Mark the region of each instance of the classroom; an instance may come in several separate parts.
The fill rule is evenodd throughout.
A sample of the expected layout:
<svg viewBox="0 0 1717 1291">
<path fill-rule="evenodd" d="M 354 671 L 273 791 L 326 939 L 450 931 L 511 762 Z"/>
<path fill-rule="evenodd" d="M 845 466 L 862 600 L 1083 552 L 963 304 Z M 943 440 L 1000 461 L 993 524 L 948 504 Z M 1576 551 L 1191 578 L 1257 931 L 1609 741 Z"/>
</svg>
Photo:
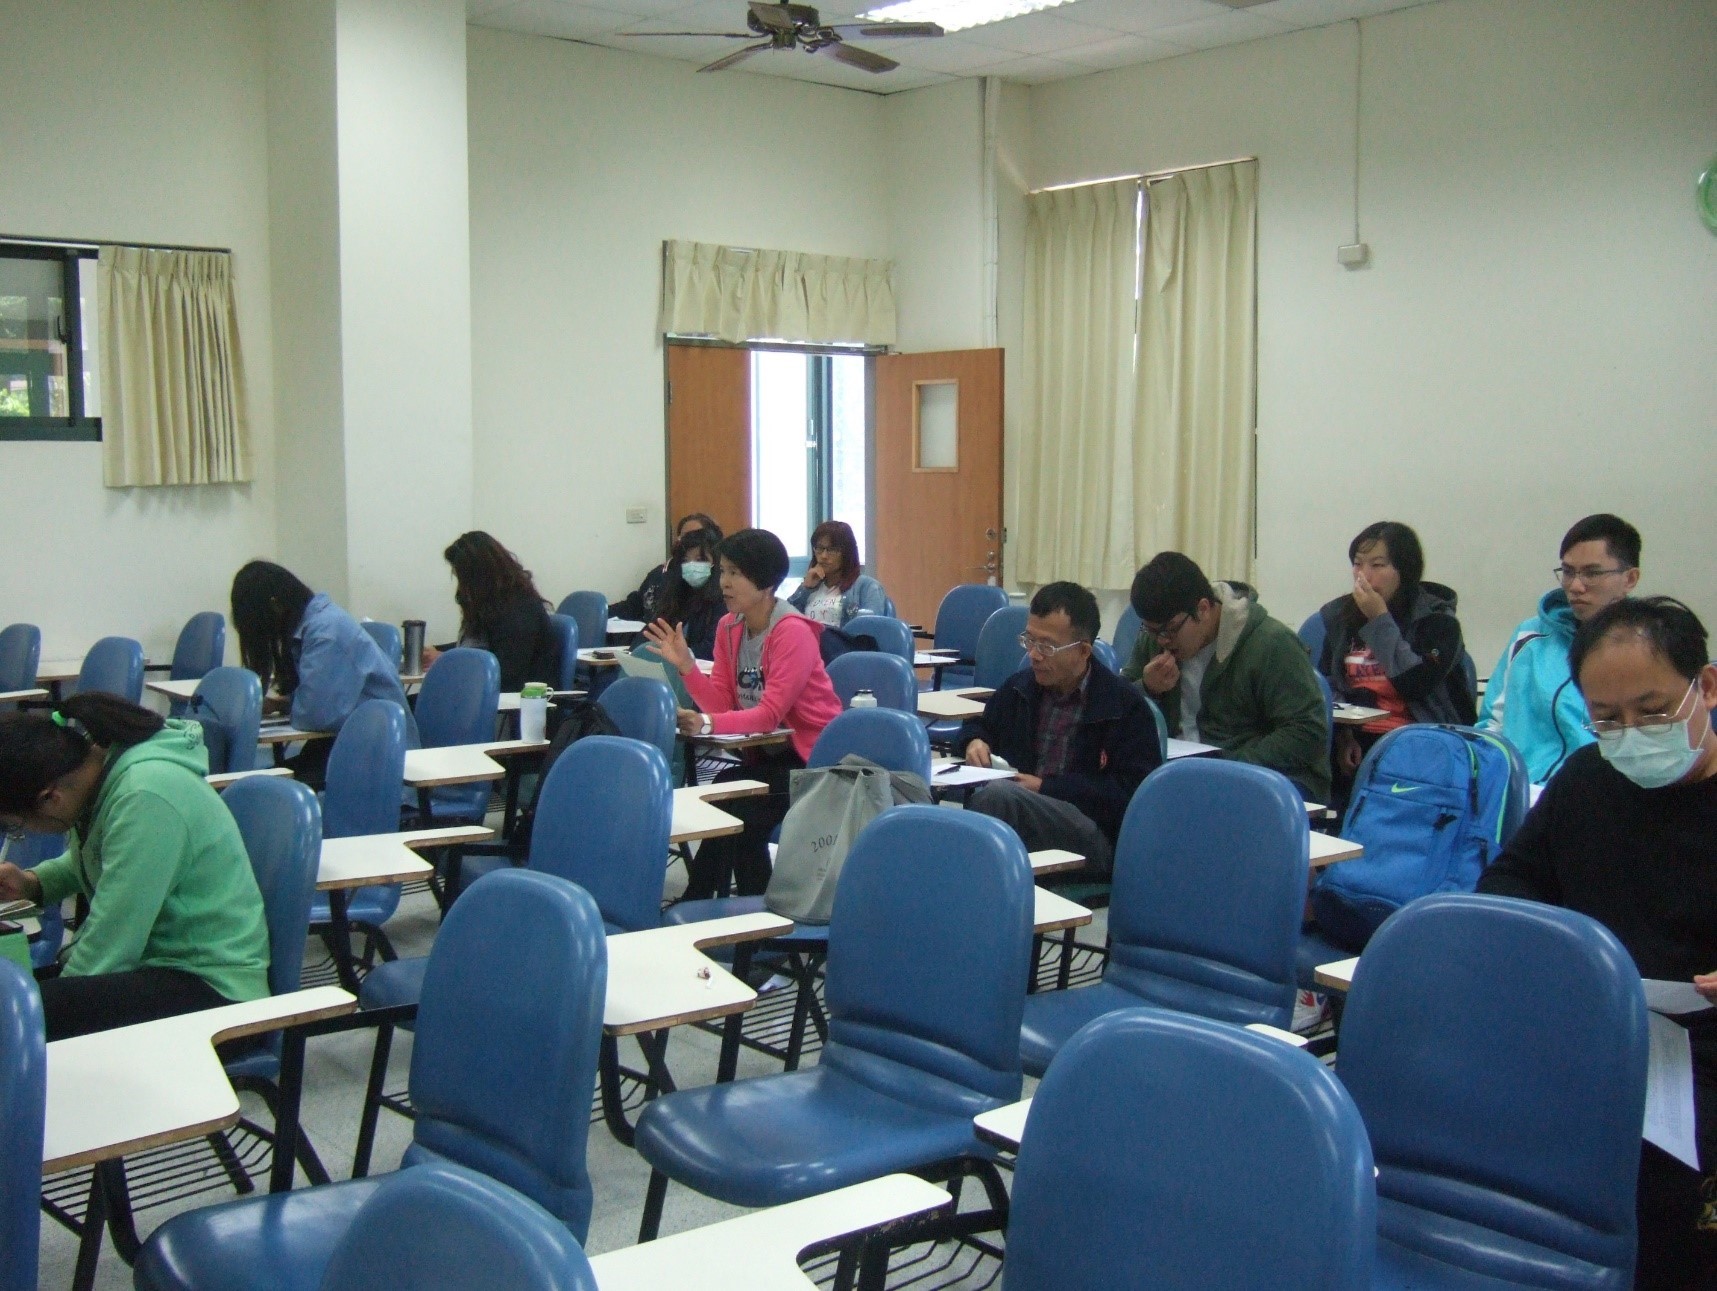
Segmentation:
<svg viewBox="0 0 1717 1291">
<path fill-rule="evenodd" d="M 478 644 L 450 575 L 455 539 L 491 533 L 554 612 L 572 592 L 597 590 L 615 623 L 579 626 L 580 645 L 622 651 L 656 607 L 625 599 L 647 572 L 708 564 L 706 601 L 720 610 L 730 569 L 766 599 L 754 631 L 776 632 L 771 609 L 816 568 L 821 521 L 851 521 L 862 566 L 897 619 L 922 630 L 906 647 L 913 740 L 986 771 L 1003 735 L 996 706 L 1009 686 L 1060 695 L 1061 664 L 1090 659 L 1144 747 L 1105 745 L 1102 769 L 1145 760 L 1071 835 L 986 783 L 934 830 L 997 816 L 1031 857 L 1022 917 L 1037 930 L 1028 951 L 996 935 L 996 971 L 1029 953 L 1040 996 L 1080 995 L 1121 961 L 1109 957 L 1137 930 L 1113 909 L 1141 782 L 1253 767 L 1212 734 L 1216 711 L 1174 707 L 1218 620 L 1246 592 L 1313 652 L 1295 675 L 1323 685 L 1321 774 L 1274 762 L 1305 838 L 1310 815 L 1312 882 L 1381 730 L 1332 716 L 1344 704 L 1342 650 L 1306 633 L 1352 613 L 1357 570 L 1374 543 L 1404 565 L 1398 533 L 1363 536 L 1393 519 L 1422 547 L 1424 589 L 1449 592 L 1456 653 L 1438 671 L 1459 716 L 1425 715 L 1417 691 L 1356 712 L 1512 734 L 1497 704 L 1499 675 L 1561 569 L 1564 590 L 1583 575 L 1622 576 L 1628 593 L 1616 629 L 1655 643 L 1662 703 L 1607 702 L 1558 656 L 1591 755 L 1518 777 L 1511 824 L 1535 866 L 1574 864 L 1557 837 L 1608 837 L 1560 767 L 1611 776 L 1607 735 L 1692 723 L 1682 776 L 1701 783 L 1717 757 L 1717 682 L 1692 632 L 1717 620 L 1717 513 L 1710 506 L 1717 407 L 1717 3 L 1712 0 L 1060 0 L 934 39 L 848 36 L 901 65 L 880 75 L 802 49 L 762 49 L 741 67 L 698 71 L 740 43 L 661 34 L 772 29 L 741 0 L 0 0 L 8 76 L 0 191 L 0 357 L 8 350 L 13 269 L 69 247 L 94 283 L 97 247 L 220 251 L 230 274 L 234 458 L 214 483 L 114 483 L 115 439 L 83 421 L 12 417 L 0 369 L 0 625 L 32 623 L 41 661 L 76 661 L 99 639 L 134 639 L 151 665 L 165 665 L 193 616 L 213 609 L 228 617 L 220 663 L 255 668 L 234 573 L 255 561 L 289 572 L 349 619 L 420 626 L 424 644 Z M 676 1130 L 656 1116 L 649 1162 L 630 1144 L 646 1089 L 670 1067 L 682 1097 L 781 1072 L 780 1060 L 752 1044 L 766 1012 L 817 1070 L 825 1005 L 824 962 L 757 922 L 743 951 L 705 957 L 686 934 L 616 949 L 617 920 L 598 891 L 612 983 L 629 952 L 712 972 L 758 1015 L 626 1032 L 618 1128 L 602 1100 L 575 1158 L 584 1198 L 535 1233 L 570 1266 L 569 1231 L 597 1261 L 569 1286 L 717 1285 L 709 1256 L 723 1242 L 740 1267 L 732 1286 L 798 1286 L 796 1268 L 765 1271 L 771 1244 L 802 1247 L 905 1224 L 935 1203 L 901 1186 L 775 1226 L 719 1233 L 713 1226 L 761 1204 L 699 1186 L 688 1141 L 697 1115 L 716 1114 L 689 1098 Z M 720 720 L 744 700 L 747 662 L 738 629 L 671 676 L 680 740 L 669 730 L 662 760 L 680 796 L 661 826 L 670 897 L 725 899 L 729 878 L 764 922 L 740 854 L 758 857 L 813 737 L 852 704 L 826 641 L 815 680 L 779 721 L 750 727 Z M 1238 394 L 1220 463 L 1196 436 L 1146 462 L 1139 383 L 1153 341 L 1140 331 L 1139 370 L 1130 365 L 1135 312 L 1157 289 L 1153 217 L 1167 227 L 1168 193 L 1185 175 L 1244 173 L 1250 200 L 1236 242 Z M 887 277 L 868 335 L 796 337 L 740 331 L 729 346 L 683 282 L 674 302 L 676 256 L 774 253 Z M 1112 407 L 1080 413 L 1052 393 L 1103 384 L 1055 363 L 1092 340 L 1073 307 L 1057 318 L 1047 304 L 1056 272 L 1045 223 L 1094 195 L 1137 221 L 1137 296 L 1109 303 L 1125 319 Z M 480 740 L 436 740 L 407 711 L 403 746 L 469 744 L 489 779 L 407 777 L 399 827 L 510 831 L 542 749 L 507 747 L 520 679 L 602 693 L 617 661 L 583 654 L 561 676 L 509 676 Z M 1052 1266 L 1084 1216 L 1043 1192 L 1093 1187 L 1079 1164 L 1119 1148 L 1070 1113 L 1065 1148 L 1013 1210 L 1013 1222 L 1058 1235 L 1003 1274 L 998 1224 L 961 1243 L 947 1273 L 919 1285 L 1122 1285 Z M 906 491 L 942 467 L 888 455 L 904 441 L 917 454 L 931 388 L 967 361 L 992 364 L 984 432 L 995 495 L 979 518 Z M 306 1136 L 343 1180 L 350 1172 L 377 1030 L 299 1014 Z M 1363 1205 L 1385 1213 L 1389 1152 L 1363 1091 L 1368 1030 L 1386 1045 L 1380 1010 L 1435 1010 L 1436 996 L 1383 997 L 1345 1018 L 1337 986 L 1321 1017 L 1363 1050 L 1342 1125 L 1382 1173 Z M 1080 1037 L 1092 1062 L 1134 1063 L 1151 1045 L 1180 1046 L 1185 1086 L 1156 1088 L 1164 1108 L 1230 1076 L 1210 1067 L 1195 1035 L 1140 1019 Z M 943 593 L 964 584 L 993 584 L 1020 644 L 1001 685 L 977 649 L 977 626 L 940 658 Z M 78 1270 L 79 1238 L 44 1215 L 40 1286 L 131 1286 L 133 1251 L 109 1240 Z M 1690 895 L 1675 899 L 1709 962 L 1682 972 L 1681 947 L 1656 967 L 1614 924 L 1651 1003 L 1652 982 L 1717 971 L 1717 918 Z M 404 961 L 438 946 L 443 910 L 422 887 L 408 890 L 387 930 Z M 635 1243 L 654 1204 L 665 1234 L 710 1229 L 709 1248 L 681 1247 L 686 1264 L 601 1263 Z M 876 1243 L 855 1240 L 816 1269 L 820 1284 L 882 1286 Z M 679 520 L 706 511 L 730 539 L 739 530 L 779 535 L 784 574 L 761 541 L 682 549 Z M 502 1208 L 470 1171 L 427 1182 L 417 1204 Z M 389 1177 L 413 1141 L 413 1121 L 383 1110 L 374 1132 L 377 1178 Z M 573 819 L 580 845 L 656 843 L 655 823 Z M 1634 549 L 1612 527 L 1579 544 L 1621 560 L 1617 570 L 1570 557 L 1580 518 L 1625 517 Z M 719 780 L 699 742 L 793 732 L 773 753 L 732 745 Z M 136 1230 L 144 1238 L 167 1217 L 233 1199 L 232 1189 L 152 1209 L 140 1202 Z M 989 830 L 901 837 L 940 856 L 996 843 Z M 419 982 L 393 1032 L 390 1088 L 404 1087 Z M 739 391 L 688 397 L 690 364 L 724 362 Z M 1680 815 L 1637 778 L 1652 831 L 1717 810 L 1704 800 Z M 1324 1263 L 1302 1285 L 1409 1285 Z M 307 990 L 355 988 L 370 964 L 337 962 Z M 743 845 L 683 826 L 691 818 L 746 821 Z M 976 1131 L 1011 1188 L 1029 1183 L 1011 1153 Z M 1600 1285 L 1629 1286 L 1633 1247 L 1580 1259 L 1625 1270 Z M 816 451 L 780 457 L 817 404 Z M 1308 1200 L 1303 1224 L 1337 1225 L 1341 1202 Z M 1134 1285 L 1241 1285 L 1215 1255 L 1206 1279 Z M 865 22 L 860 6 L 820 5 L 821 23 Z M 1188 322 L 1180 374 L 1209 361 Z M 664 1212 L 651 1173 L 680 1152 Z M 182 717 L 181 696 L 146 688 L 143 704 Z M 1573 659 L 1602 663 L 1606 637 L 1578 638 Z M 202 1054 L 214 1032 L 183 1028 L 167 1038 Z M 1306 904 L 1306 842 L 1295 842 L 1296 906 Z M 49 831 L 0 800 L 8 832 Z M 1047 852 L 1071 848 L 1087 867 L 1056 875 Z M 514 906 L 552 908 L 560 898 L 515 887 Z M 962 1206 L 980 1208 L 992 1179 L 967 1179 Z M 1181 1238 L 1136 1235 L 1165 1264 Z M 421 670 L 384 680 L 416 704 Z M 292 782 L 320 788 L 327 747 Z M 670 674 L 677 658 L 671 630 L 657 645 Z M 1701 1031 L 1692 1027 L 1694 1072 L 1704 1079 Z M 1186 551 L 1192 574 L 1153 557 Z M 878 953 L 875 968 L 926 974 Z M 1495 901 L 1535 894 L 1486 884 Z M 1664 1013 L 1634 1011 L 1644 1036 Z M 1645 847 L 1646 826 L 1629 827 L 1627 846 Z M 1169 1131 L 1140 1113 L 1140 1137 Z M 884 1007 L 849 997 L 847 1008 Z"/>
</svg>

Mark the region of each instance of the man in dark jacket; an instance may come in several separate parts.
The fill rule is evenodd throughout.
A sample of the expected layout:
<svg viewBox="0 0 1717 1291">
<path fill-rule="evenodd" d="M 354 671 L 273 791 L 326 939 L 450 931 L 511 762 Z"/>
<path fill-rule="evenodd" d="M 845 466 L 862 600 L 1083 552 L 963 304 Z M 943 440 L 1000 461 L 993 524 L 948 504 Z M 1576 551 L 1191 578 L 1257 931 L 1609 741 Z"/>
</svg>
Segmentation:
<svg viewBox="0 0 1717 1291">
<path fill-rule="evenodd" d="M 1033 597 L 1023 637 L 1031 668 L 1014 673 L 991 697 L 983 714 L 964 723 L 957 743 L 969 764 L 989 767 L 1001 758 L 1019 773 L 1017 779 L 990 782 L 968 798 L 967 808 L 1001 819 L 1019 833 L 1028 850 L 1063 848 L 1086 856 L 1088 876 L 1105 877 L 1112 868 L 1114 843 L 1131 796 L 1144 777 L 1161 762 L 1154 720 L 1138 692 L 1091 658 L 1101 623 L 1092 592 L 1073 582 L 1055 582 L 1041 587 Z"/>
</svg>

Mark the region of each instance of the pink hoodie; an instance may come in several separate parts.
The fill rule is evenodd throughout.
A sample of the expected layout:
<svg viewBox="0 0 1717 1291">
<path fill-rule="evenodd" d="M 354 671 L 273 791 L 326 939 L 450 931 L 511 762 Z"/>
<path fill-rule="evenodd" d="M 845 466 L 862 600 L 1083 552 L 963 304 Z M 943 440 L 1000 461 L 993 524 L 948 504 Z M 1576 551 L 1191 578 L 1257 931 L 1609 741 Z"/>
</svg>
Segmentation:
<svg viewBox="0 0 1717 1291">
<path fill-rule="evenodd" d="M 823 664 L 819 642 L 823 625 L 795 613 L 781 619 L 766 633 L 760 661 L 765 683 L 762 699 L 754 709 L 737 709 L 737 656 L 745 626 L 736 614 L 723 616 L 715 632 L 714 667 L 709 677 L 697 669 L 682 676 L 689 694 L 711 721 L 715 734 L 744 734 L 769 732 L 785 726 L 791 730 L 794 750 L 805 760 L 825 726 L 843 711 Z"/>
</svg>

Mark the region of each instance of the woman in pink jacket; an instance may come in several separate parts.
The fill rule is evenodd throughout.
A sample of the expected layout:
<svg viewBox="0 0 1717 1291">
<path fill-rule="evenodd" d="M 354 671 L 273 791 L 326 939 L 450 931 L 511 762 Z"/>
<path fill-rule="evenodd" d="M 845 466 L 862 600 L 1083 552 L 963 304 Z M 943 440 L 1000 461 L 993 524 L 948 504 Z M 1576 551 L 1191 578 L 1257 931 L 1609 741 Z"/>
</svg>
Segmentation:
<svg viewBox="0 0 1717 1291">
<path fill-rule="evenodd" d="M 790 771 L 802 768 L 819 734 L 843 710 L 823 666 L 820 643 L 822 627 L 774 595 L 788 571 L 788 555 L 780 539 L 768 530 L 746 529 L 727 537 L 717 548 L 721 592 L 729 612 L 716 627 L 713 672 L 707 678 L 698 668 L 681 629 L 658 619 L 644 633 L 666 662 L 677 668 L 698 709 L 680 709 L 677 720 L 682 735 L 763 733 L 786 727 L 792 734 L 787 744 L 743 750 L 741 766 L 718 775 L 717 779 L 763 779 L 769 786 L 768 795 L 731 800 L 722 806 L 746 822 L 741 834 L 705 841 L 690 865 L 685 900 L 714 897 L 731 873 L 738 895 L 763 894 L 772 871 L 766 841 L 787 812 Z"/>
</svg>

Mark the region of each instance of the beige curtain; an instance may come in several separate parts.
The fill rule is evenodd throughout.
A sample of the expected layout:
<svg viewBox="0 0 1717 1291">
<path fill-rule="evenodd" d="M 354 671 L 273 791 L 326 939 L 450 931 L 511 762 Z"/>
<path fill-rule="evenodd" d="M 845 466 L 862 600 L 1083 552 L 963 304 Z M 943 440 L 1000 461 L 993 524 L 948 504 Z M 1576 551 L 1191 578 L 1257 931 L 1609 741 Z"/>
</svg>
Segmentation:
<svg viewBox="0 0 1717 1291">
<path fill-rule="evenodd" d="M 245 482 L 253 478 L 230 254 L 104 246 L 98 261 L 98 301 L 103 389 L 102 406 L 104 483 L 109 487 Z"/>
<path fill-rule="evenodd" d="M 1012 558 L 1015 577 L 1029 584 L 1070 578 L 1096 588 L 1127 588 L 1144 554 L 1134 522 L 1134 364 L 1139 183 L 1131 180 L 1034 194 L 1029 198 L 1022 410 L 1016 486 L 1017 541 Z"/>
<path fill-rule="evenodd" d="M 860 343 L 879 346 L 894 344 L 897 333 L 891 262 L 788 251 L 750 249 L 673 240 L 664 244 L 661 328 L 665 334 L 714 337 L 735 344 L 760 338 L 810 343 Z"/>
<path fill-rule="evenodd" d="M 1139 338 L 1136 471 L 1137 514 L 1143 552 L 1176 549 L 1192 557 L 1212 578 L 1250 578 L 1253 563 L 1256 318 L 1255 255 L 1257 161 L 1247 161 L 1179 173 L 1148 184 Z"/>
</svg>

